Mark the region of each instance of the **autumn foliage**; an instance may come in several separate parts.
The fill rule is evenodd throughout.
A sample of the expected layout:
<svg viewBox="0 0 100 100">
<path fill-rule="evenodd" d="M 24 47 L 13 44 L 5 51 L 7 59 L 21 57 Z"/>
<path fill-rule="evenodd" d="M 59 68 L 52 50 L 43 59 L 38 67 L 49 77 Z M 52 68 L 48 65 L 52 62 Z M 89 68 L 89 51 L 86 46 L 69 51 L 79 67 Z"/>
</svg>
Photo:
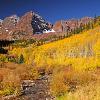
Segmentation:
<svg viewBox="0 0 100 100">
<path fill-rule="evenodd" d="M 40 75 L 41 70 L 43 70 L 46 75 L 50 75 L 51 76 L 50 85 L 50 90 L 52 94 L 58 97 L 63 95 L 66 99 L 68 97 L 64 96 L 68 93 L 71 93 L 70 95 L 68 94 L 68 96 L 72 95 L 74 96 L 78 95 L 79 90 L 80 91 L 84 94 L 84 89 L 86 89 L 92 85 L 90 84 L 97 84 L 100 80 L 98 75 L 98 71 L 100 67 L 100 27 L 95 28 L 88 31 L 82 32 L 79 34 L 72 35 L 72 36 L 61 40 L 50 43 L 47 43 L 43 45 L 39 46 L 37 46 L 33 44 L 31 44 L 26 47 L 19 47 L 21 46 L 14 47 L 10 52 L 9 50 L 9 55 L 16 55 L 16 59 L 18 60 L 9 63 L 8 58 L 7 60 L 6 55 L 1 55 L 0 58 L 2 60 L 0 72 L 0 84 L 2 84 L 2 87 L 0 87 L 0 94 L 4 95 L 8 93 L 8 94 L 14 93 L 16 92 L 12 90 L 14 89 L 12 88 L 19 87 L 20 82 L 25 79 L 37 79 Z M 8 92 L 4 92 L 5 88 L 2 88 L 6 86 L 11 88 L 6 91 L 10 90 L 10 93 Z M 81 98 L 77 96 L 75 100 L 85 100 L 83 99 L 78 99 Z M 98 91 L 100 91 L 100 88 L 98 88 Z M 7 63 L 9 64 L 3 64 L 5 63 L 3 62 Z M 65 99 L 60 99 L 63 100 L 67 100 Z M 83 89 L 82 91 L 79 89 Z M 9 77 L 6 76 L 10 75 L 9 76 Z M 97 87 L 99 87 L 98 84 Z M 16 91 L 18 90 L 17 88 Z"/>
</svg>

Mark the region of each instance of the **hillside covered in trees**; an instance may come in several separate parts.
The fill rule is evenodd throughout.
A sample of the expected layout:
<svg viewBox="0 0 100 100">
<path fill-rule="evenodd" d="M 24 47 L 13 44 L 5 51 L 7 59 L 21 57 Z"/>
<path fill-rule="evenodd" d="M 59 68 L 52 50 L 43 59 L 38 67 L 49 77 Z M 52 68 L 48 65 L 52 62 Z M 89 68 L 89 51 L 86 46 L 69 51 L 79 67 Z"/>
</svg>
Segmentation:
<svg viewBox="0 0 100 100">
<path fill-rule="evenodd" d="M 88 24 L 85 29 L 75 33 L 71 33 L 71 35 L 67 36 L 63 35 L 63 36 L 54 37 L 54 40 L 52 41 L 53 36 L 49 41 L 47 40 L 49 36 L 46 36 L 46 39 L 34 40 L 29 40 L 25 41 L 23 40 L 19 41 L 15 41 L 13 45 L 12 43 L 12 48 L 10 49 L 9 50 L 7 54 L 0 54 L 0 97 L 5 96 L 13 95 L 15 96 L 13 100 L 20 98 L 25 95 L 27 96 L 27 93 L 23 93 L 24 89 L 23 86 L 23 82 L 25 83 L 30 82 L 27 80 L 33 81 L 34 79 L 36 86 L 30 88 L 32 88 L 35 92 L 34 87 L 35 89 L 38 84 L 38 80 L 40 80 L 40 82 L 43 86 L 47 86 L 49 88 L 45 88 L 45 90 L 41 89 L 42 93 L 44 90 L 47 94 L 46 93 L 44 98 L 48 98 L 52 97 L 55 100 L 99 100 L 100 98 L 100 46 L 100 33 L 99 18 L 97 18 L 96 22 L 93 22 L 96 24 Z M 44 78 L 45 77 L 47 81 L 43 82 Z M 40 96 L 39 92 L 35 95 Z M 26 97 L 22 97 L 25 99 L 26 100 Z M 34 92 L 31 93 L 34 95 Z"/>
</svg>

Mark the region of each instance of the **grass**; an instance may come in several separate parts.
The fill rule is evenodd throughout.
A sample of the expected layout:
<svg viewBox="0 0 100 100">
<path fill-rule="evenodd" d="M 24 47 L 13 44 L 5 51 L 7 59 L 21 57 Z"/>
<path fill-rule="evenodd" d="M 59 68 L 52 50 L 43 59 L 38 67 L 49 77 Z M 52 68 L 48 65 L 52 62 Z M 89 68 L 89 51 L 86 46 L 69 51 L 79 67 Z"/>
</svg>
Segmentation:
<svg viewBox="0 0 100 100">
<path fill-rule="evenodd" d="M 56 100 L 100 100 L 100 87 L 99 83 L 95 84 L 91 84 L 91 83 L 87 86 L 82 87 L 73 93 L 67 93 L 64 95 L 56 98 Z"/>
</svg>

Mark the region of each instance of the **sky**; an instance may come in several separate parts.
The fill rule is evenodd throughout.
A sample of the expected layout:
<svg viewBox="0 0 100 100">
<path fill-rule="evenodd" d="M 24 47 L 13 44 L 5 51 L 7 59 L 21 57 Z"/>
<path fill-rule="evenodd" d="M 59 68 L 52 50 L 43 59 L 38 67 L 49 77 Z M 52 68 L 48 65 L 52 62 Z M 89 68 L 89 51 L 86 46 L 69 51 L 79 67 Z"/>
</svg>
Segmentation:
<svg viewBox="0 0 100 100">
<path fill-rule="evenodd" d="M 65 20 L 73 18 L 81 18 L 85 16 L 94 17 L 95 15 L 99 16 L 100 14 L 100 0 L 0 0 L 0 19 L 3 19 L 8 16 L 16 14 L 19 16 L 21 16 L 25 14 L 26 12 L 31 11 L 35 12 L 43 17 L 43 18 L 52 23 L 54 23 L 59 20 Z"/>
</svg>

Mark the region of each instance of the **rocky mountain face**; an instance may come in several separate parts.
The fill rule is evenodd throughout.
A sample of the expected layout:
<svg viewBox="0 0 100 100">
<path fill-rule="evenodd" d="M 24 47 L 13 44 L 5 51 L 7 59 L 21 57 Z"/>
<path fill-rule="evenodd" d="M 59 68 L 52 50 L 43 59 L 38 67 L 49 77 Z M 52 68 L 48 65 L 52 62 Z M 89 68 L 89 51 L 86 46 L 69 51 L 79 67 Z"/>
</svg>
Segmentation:
<svg viewBox="0 0 100 100">
<path fill-rule="evenodd" d="M 2 25 L 2 20 L 0 18 L 0 34 L 2 30 L 1 31 Z"/>
<path fill-rule="evenodd" d="M 57 21 L 54 25 L 53 29 L 57 32 L 69 32 L 76 29 L 77 27 L 78 29 L 81 25 L 85 25 L 88 24 L 88 23 L 93 21 L 93 18 L 89 17 L 83 17 L 85 18 L 77 19 L 65 20 Z"/>
<path fill-rule="evenodd" d="M 7 37 L 7 35 L 9 39 L 13 38 L 14 39 L 25 38 L 23 37 L 27 38 L 31 36 L 36 33 L 43 33 L 44 30 L 49 30 L 52 26 L 51 24 L 45 21 L 42 17 L 35 13 L 31 11 L 32 12 L 27 12 L 26 14 L 21 17 L 16 16 L 18 15 L 12 15 L 14 16 L 7 17 L 3 20 L 0 20 L 0 35 L 2 36 L 6 35 L 6 39 Z"/>
<path fill-rule="evenodd" d="M 86 17 L 79 19 L 64 20 L 58 21 L 53 25 L 50 23 L 46 21 L 39 15 L 31 11 L 26 13 L 23 16 L 19 17 L 17 15 L 13 15 L 9 17 L 7 17 L 3 20 L 0 20 L 0 39 L 8 39 L 10 40 L 15 39 L 13 40 L 18 39 L 25 39 L 32 38 L 33 36 L 33 34 L 48 33 L 52 32 L 50 31 L 51 29 L 52 31 L 53 32 L 69 32 L 75 29 L 80 27 L 81 25 L 85 25 L 90 22 L 93 21 L 93 18 L 89 17 Z"/>
<path fill-rule="evenodd" d="M 21 17 L 19 21 L 16 25 L 16 26 L 15 30 L 18 31 L 19 30 L 25 33 L 26 35 L 27 33 L 32 35 L 33 34 L 38 33 L 42 33 L 43 31 L 43 30 L 47 29 L 45 30 L 49 30 L 49 23 L 45 21 L 42 17 L 37 14 L 33 12 L 28 12 L 23 16 Z"/>
</svg>

